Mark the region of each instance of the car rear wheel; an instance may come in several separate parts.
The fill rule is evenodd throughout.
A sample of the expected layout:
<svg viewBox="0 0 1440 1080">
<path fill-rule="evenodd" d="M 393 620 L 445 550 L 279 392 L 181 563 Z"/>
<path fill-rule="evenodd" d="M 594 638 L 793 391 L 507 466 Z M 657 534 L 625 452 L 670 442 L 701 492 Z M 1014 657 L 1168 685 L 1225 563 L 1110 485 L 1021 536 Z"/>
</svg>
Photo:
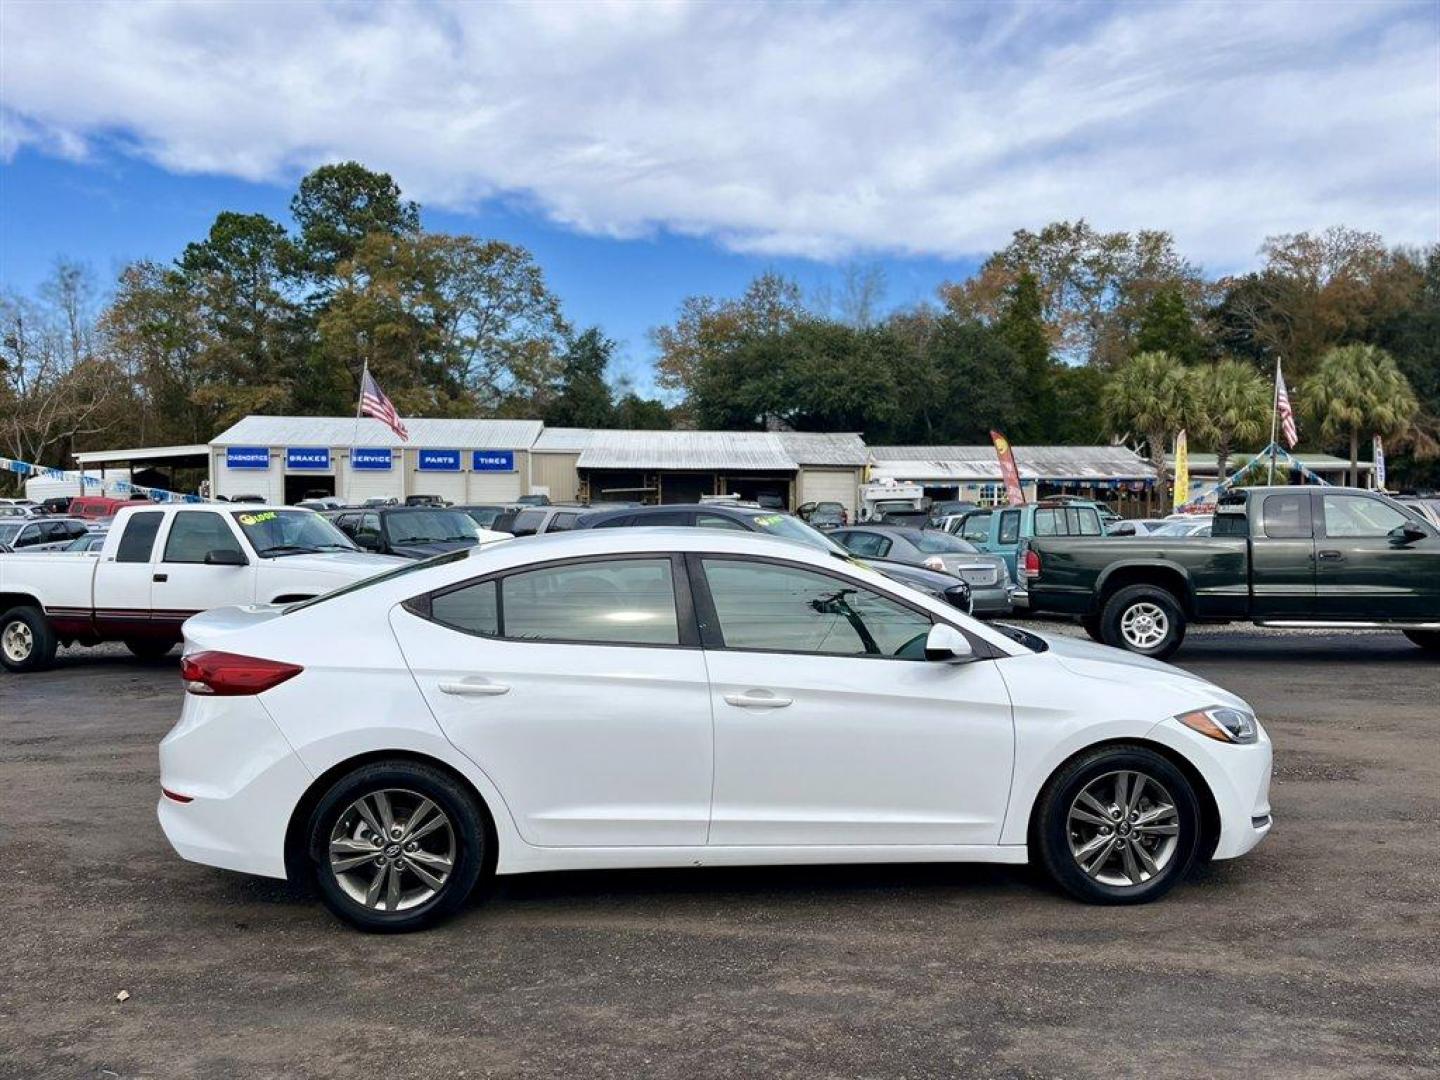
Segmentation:
<svg viewBox="0 0 1440 1080">
<path fill-rule="evenodd" d="M 1119 589 L 1105 604 L 1100 619 L 1101 640 L 1106 644 L 1157 659 L 1165 659 L 1174 653 L 1183 642 L 1186 630 L 1185 616 L 1175 597 L 1163 588 L 1147 585 L 1135 585 Z"/>
<path fill-rule="evenodd" d="M 45 670 L 52 666 L 57 647 L 56 637 L 43 611 L 33 606 L 16 606 L 0 617 L 0 664 L 11 672 L 22 673 Z"/>
<path fill-rule="evenodd" d="M 318 888 L 327 906 L 338 916 L 363 930 L 381 932 L 407 932 L 430 926 L 453 913 L 467 900 L 486 863 L 486 834 L 482 814 L 471 794 L 445 772 L 416 762 L 396 761 L 364 765 L 335 783 L 318 803 L 310 819 L 309 844 Z"/>
<path fill-rule="evenodd" d="M 1052 879 L 1072 896 L 1089 903 L 1128 904 L 1157 900 L 1179 882 L 1194 860 L 1200 840 L 1200 815 L 1195 792 L 1186 777 L 1166 758 L 1143 747 L 1105 747 L 1082 755 L 1061 769 L 1044 791 L 1035 823 L 1039 859 Z"/>
<path fill-rule="evenodd" d="M 138 639 L 126 639 L 124 643 L 128 650 L 140 660 L 150 662 L 157 661 L 167 655 L 173 648 L 174 642 L 163 639 L 140 638 Z"/>
<path fill-rule="evenodd" d="M 1081 618 L 1081 624 L 1089 637 L 1096 642 L 1101 643 L 1105 641 L 1102 630 L 1102 621 L 1100 616 L 1085 616 Z"/>
<path fill-rule="evenodd" d="M 1425 650 L 1432 652 L 1440 652 L 1440 631 L 1406 630 L 1405 635 L 1411 642 Z"/>
</svg>

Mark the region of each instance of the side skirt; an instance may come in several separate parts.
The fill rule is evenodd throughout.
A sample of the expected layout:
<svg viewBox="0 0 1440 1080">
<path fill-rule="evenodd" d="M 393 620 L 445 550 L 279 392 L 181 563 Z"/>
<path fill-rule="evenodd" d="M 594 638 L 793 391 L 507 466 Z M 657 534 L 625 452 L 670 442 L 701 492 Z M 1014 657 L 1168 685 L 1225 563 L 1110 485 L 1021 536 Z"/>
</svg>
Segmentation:
<svg viewBox="0 0 1440 1080">
<path fill-rule="evenodd" d="M 970 862 L 1021 865 L 1028 861 L 1027 845 L 808 846 L 742 847 L 620 847 L 542 848 L 529 845 L 512 846 L 508 851 L 502 846 L 498 856 L 497 875 L 566 870 L 801 865 L 892 864 L 952 862 Z"/>
</svg>

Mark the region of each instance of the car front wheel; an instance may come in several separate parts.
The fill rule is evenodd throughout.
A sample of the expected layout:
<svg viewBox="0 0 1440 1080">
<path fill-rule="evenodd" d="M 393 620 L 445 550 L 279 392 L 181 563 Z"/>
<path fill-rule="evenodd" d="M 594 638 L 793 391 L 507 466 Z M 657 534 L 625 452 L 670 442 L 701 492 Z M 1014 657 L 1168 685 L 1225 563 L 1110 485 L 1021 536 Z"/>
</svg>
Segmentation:
<svg viewBox="0 0 1440 1080">
<path fill-rule="evenodd" d="M 1197 854 L 1200 836 L 1200 816 L 1195 792 L 1186 777 L 1166 758 L 1143 747 L 1106 747 L 1084 754 L 1065 766 L 1046 788 L 1037 814 L 1034 840 L 1046 871 L 1060 887 L 1083 902 L 1125 904 L 1148 902 L 1165 894 L 1182 878 Z"/>
<path fill-rule="evenodd" d="M 335 783 L 318 803 L 310 819 L 310 848 L 318 888 L 328 907 L 338 916 L 365 931 L 406 932 L 430 926 L 453 913 L 467 900 L 487 861 L 486 830 L 475 798 L 447 773 L 419 763 L 398 761 L 364 765 Z"/>
</svg>

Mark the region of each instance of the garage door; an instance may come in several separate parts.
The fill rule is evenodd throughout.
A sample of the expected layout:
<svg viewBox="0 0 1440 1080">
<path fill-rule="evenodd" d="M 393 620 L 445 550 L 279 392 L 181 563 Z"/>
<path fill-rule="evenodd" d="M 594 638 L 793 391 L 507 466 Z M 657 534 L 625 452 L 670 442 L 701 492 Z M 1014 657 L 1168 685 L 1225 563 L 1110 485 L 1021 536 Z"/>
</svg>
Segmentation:
<svg viewBox="0 0 1440 1080">
<path fill-rule="evenodd" d="M 389 470 L 377 469 L 345 469 L 343 497 L 347 503 L 359 504 L 370 498 L 402 498 L 402 482 L 403 471 L 397 455 Z"/>
<path fill-rule="evenodd" d="M 411 474 L 409 492 L 414 495 L 435 495 L 448 502 L 463 503 L 467 502 L 466 483 L 467 474 L 463 472 L 429 471 L 414 470 Z"/>
<path fill-rule="evenodd" d="M 216 453 L 216 461 L 214 469 L 215 489 L 211 494 L 231 498 L 240 495 L 261 496 L 266 502 L 283 502 L 283 456 L 270 455 L 267 468 L 231 468 L 227 466 L 224 451 Z"/>
<path fill-rule="evenodd" d="M 469 474 L 469 491 L 468 502 L 475 504 L 498 503 L 507 503 L 516 501 L 522 493 L 521 486 L 521 478 L 519 472 L 475 472 Z"/>
<path fill-rule="evenodd" d="M 844 506 L 852 521 L 855 521 L 857 484 L 856 475 L 853 470 L 830 470 L 828 471 L 806 471 L 803 476 L 803 501 L 808 503 L 825 501 L 838 502 Z"/>
</svg>

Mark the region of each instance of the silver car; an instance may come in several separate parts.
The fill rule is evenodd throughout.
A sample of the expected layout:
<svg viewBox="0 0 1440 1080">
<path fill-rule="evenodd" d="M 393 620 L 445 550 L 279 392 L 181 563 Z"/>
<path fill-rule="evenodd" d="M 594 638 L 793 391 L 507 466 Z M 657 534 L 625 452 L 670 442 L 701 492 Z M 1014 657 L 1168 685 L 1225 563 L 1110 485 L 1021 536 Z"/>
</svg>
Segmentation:
<svg viewBox="0 0 1440 1080">
<path fill-rule="evenodd" d="M 0 541 L 15 552 L 47 552 L 60 550 L 89 531 L 87 524 L 79 519 L 67 518 L 8 518 L 0 518 Z"/>
<path fill-rule="evenodd" d="M 1012 584 L 1003 557 L 980 552 L 971 544 L 942 530 L 924 529 L 906 526 L 867 525 L 836 529 L 828 534 L 833 540 L 861 558 L 887 559 L 953 575 L 965 581 L 970 586 L 973 612 L 977 615 L 1010 614 Z"/>
</svg>

